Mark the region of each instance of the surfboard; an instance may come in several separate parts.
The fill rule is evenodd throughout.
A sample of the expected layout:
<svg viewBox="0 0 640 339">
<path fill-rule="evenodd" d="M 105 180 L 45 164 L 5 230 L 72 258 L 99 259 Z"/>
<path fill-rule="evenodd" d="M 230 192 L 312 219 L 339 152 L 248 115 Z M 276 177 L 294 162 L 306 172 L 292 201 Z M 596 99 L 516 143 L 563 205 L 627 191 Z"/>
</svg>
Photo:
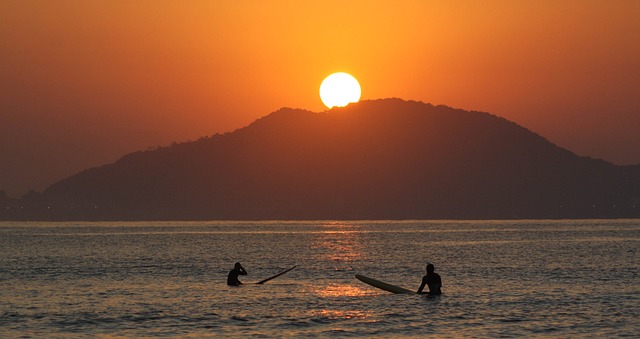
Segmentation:
<svg viewBox="0 0 640 339">
<path fill-rule="evenodd" d="M 416 292 L 397 286 L 390 284 L 371 278 L 359 274 L 354 276 L 361 281 L 374 287 L 390 292 L 397 294 L 415 294 Z"/>
<path fill-rule="evenodd" d="M 296 265 L 275 275 L 260 281 L 255 284 L 263 284 L 268 281 L 278 277 L 292 270 L 298 266 Z"/>
</svg>

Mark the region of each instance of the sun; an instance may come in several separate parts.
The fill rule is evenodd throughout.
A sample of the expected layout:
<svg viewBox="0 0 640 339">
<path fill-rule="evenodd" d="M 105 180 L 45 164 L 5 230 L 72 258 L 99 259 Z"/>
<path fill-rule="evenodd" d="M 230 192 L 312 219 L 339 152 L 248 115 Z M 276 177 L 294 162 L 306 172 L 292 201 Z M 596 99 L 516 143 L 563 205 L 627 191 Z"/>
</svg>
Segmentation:
<svg viewBox="0 0 640 339">
<path fill-rule="evenodd" d="M 342 72 L 338 72 L 330 75 L 323 80 L 319 91 L 322 102 L 329 108 L 337 106 L 340 107 L 344 107 L 350 103 L 354 103 L 359 101 L 361 94 L 361 88 L 356 78 L 347 73 Z"/>
</svg>

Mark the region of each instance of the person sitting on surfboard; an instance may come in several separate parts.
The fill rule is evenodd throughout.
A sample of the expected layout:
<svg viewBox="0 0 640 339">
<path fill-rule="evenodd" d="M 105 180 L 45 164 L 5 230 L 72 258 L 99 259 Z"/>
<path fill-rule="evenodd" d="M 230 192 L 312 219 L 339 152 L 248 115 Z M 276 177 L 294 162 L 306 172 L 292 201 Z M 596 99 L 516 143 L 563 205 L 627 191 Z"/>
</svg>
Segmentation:
<svg viewBox="0 0 640 339">
<path fill-rule="evenodd" d="M 435 269 L 433 264 L 428 264 L 426 267 L 427 274 L 423 277 L 422 282 L 417 292 L 418 294 L 422 293 L 422 292 L 426 284 L 429 288 L 429 292 L 426 294 L 433 295 L 438 295 L 442 294 L 441 289 L 441 278 L 438 274 L 434 272 Z"/>
<path fill-rule="evenodd" d="M 231 286 L 237 286 L 242 285 L 238 278 L 239 275 L 247 275 L 246 271 L 239 262 L 237 262 L 234 267 L 229 273 L 227 281 L 227 284 Z"/>
</svg>

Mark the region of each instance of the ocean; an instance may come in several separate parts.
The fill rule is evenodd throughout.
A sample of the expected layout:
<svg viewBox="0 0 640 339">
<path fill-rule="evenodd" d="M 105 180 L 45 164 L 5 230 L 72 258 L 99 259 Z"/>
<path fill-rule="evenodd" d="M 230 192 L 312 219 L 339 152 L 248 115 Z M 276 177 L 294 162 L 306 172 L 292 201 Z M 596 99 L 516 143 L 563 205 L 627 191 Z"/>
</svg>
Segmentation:
<svg viewBox="0 0 640 339">
<path fill-rule="evenodd" d="M 517 221 L 328 221 L 198 222 L 0 222 L 0 338 L 27 337 L 322 337 L 337 336 L 392 337 L 640 337 L 640 220 L 521 220 Z M 417 291 L 427 263 L 433 263 L 443 280 L 442 297 L 392 294 L 372 287 L 353 278 L 358 273 Z M 239 277 L 245 284 L 238 287 L 226 286 L 226 277 L 236 261 L 242 263 L 249 275 Z M 263 285 L 254 283 L 296 265 L 295 269 Z"/>
</svg>

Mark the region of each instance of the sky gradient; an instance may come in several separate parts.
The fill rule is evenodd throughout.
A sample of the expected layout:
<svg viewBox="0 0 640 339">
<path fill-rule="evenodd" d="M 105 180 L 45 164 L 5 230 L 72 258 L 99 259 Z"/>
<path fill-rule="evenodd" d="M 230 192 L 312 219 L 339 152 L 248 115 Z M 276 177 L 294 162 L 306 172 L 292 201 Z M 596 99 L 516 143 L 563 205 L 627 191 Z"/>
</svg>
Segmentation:
<svg viewBox="0 0 640 339">
<path fill-rule="evenodd" d="M 130 152 L 234 130 L 284 106 L 324 112 L 318 92 L 321 81 L 332 72 L 344 71 L 356 76 L 362 87 L 362 100 L 393 97 L 492 113 L 513 121 L 578 154 L 603 159 L 618 164 L 640 164 L 640 1 L 314 1 L 92 1 L 4 0 L 0 2 L 0 189 L 17 198 L 31 189 L 40 191 L 50 184 L 86 168 L 109 163 Z"/>
</svg>

